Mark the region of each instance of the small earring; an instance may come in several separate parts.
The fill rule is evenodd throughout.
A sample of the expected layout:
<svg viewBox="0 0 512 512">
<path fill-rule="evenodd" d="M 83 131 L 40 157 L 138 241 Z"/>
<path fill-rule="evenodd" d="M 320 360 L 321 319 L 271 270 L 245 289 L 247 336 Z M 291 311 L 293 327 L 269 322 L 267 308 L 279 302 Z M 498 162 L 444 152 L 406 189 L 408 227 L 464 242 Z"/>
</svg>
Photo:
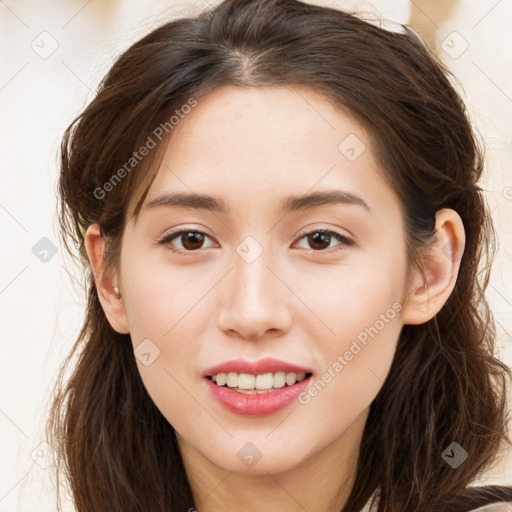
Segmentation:
<svg viewBox="0 0 512 512">
<path fill-rule="evenodd" d="M 114 287 L 114 290 L 119 300 L 122 302 L 122 299 L 121 294 L 118 287 Z"/>
</svg>

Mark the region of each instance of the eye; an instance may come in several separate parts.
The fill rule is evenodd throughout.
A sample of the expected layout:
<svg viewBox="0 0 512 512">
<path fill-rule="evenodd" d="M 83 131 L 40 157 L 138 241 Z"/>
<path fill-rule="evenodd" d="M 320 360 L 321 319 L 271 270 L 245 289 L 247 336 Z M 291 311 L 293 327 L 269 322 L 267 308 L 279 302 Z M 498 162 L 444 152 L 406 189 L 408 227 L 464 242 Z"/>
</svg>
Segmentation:
<svg viewBox="0 0 512 512">
<path fill-rule="evenodd" d="M 325 252 L 325 249 L 332 248 L 331 243 L 334 239 L 339 241 L 341 245 L 349 246 L 354 245 L 353 241 L 347 237 L 331 230 L 315 230 L 302 235 L 299 240 L 306 239 L 308 243 L 314 252 Z"/>
<path fill-rule="evenodd" d="M 198 249 L 202 248 L 205 238 L 211 238 L 205 233 L 198 230 L 182 230 L 164 235 L 158 242 L 159 244 L 168 245 L 171 251 L 180 253 L 193 252 Z M 177 239 L 181 243 L 182 247 L 177 249 L 173 248 L 171 242 Z"/>
<path fill-rule="evenodd" d="M 203 247 L 205 239 L 211 237 L 204 232 L 197 230 L 182 230 L 166 234 L 158 241 L 159 244 L 168 246 L 171 251 L 179 253 L 195 252 Z M 347 237 L 337 232 L 330 230 L 315 230 L 302 235 L 298 240 L 306 239 L 308 243 L 314 252 L 325 252 L 325 249 L 332 248 L 331 243 L 333 239 L 341 242 L 337 245 L 343 245 L 347 246 L 354 245 L 354 242 Z M 181 243 L 181 247 L 177 248 L 173 248 L 172 244 L 176 239 Z"/>
</svg>

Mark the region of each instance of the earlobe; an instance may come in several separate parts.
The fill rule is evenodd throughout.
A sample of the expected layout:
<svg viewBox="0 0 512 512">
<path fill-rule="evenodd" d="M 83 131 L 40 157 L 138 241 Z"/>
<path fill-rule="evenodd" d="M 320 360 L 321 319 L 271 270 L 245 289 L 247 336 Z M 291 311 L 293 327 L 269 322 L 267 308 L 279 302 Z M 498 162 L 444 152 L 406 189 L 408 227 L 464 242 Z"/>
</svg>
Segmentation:
<svg viewBox="0 0 512 512">
<path fill-rule="evenodd" d="M 403 323 L 412 325 L 423 324 L 435 316 L 441 309 L 447 301 L 455 286 L 465 245 L 465 235 L 463 223 L 458 213 L 451 209 L 441 209 L 436 213 L 435 238 L 432 244 L 425 252 L 422 268 L 415 272 L 412 281 L 413 283 L 404 301 L 405 305 L 403 311 Z"/>
<path fill-rule="evenodd" d="M 89 226 L 85 235 L 85 245 L 99 299 L 106 316 L 113 329 L 122 334 L 126 334 L 130 332 L 124 302 L 117 286 L 117 278 L 115 275 L 115 271 L 105 268 L 104 258 L 105 244 L 105 238 L 101 235 L 100 226 L 96 223 Z"/>
</svg>

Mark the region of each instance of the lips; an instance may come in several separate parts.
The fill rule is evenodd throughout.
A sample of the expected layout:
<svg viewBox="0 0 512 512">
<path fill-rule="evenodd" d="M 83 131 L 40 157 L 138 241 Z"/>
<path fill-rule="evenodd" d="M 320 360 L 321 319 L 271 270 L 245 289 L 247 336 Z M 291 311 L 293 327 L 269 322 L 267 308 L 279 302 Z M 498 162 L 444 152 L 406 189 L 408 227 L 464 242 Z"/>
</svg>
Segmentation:
<svg viewBox="0 0 512 512">
<path fill-rule="evenodd" d="M 302 373 L 312 373 L 313 370 L 269 357 L 253 362 L 240 359 L 241 360 L 233 360 L 222 363 L 212 367 L 203 372 L 203 376 L 207 377 L 221 373 L 228 373 L 232 372 L 240 374 L 242 373 L 256 375 L 281 372 L 301 374 Z"/>
<path fill-rule="evenodd" d="M 264 416 L 278 411 L 290 404 L 309 384 L 313 370 L 272 358 L 266 358 L 255 362 L 251 362 L 243 360 L 232 360 L 212 367 L 203 372 L 204 382 L 212 396 L 222 405 L 230 411 L 243 416 Z"/>
</svg>

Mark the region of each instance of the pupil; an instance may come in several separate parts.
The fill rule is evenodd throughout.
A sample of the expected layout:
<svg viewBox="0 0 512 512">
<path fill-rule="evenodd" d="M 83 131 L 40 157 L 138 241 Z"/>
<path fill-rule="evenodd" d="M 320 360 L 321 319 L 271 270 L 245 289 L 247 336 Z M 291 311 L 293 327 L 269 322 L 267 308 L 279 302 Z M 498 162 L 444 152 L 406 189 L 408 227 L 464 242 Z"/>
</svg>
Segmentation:
<svg viewBox="0 0 512 512">
<path fill-rule="evenodd" d="M 197 248 L 201 246 L 203 235 L 197 232 L 188 232 L 188 233 L 184 235 L 186 241 L 182 244 L 188 249 L 192 249 Z M 190 247 L 190 244 L 192 244 L 192 247 Z M 199 246 L 197 246 L 193 244 L 197 244 Z"/>
<path fill-rule="evenodd" d="M 314 248 L 315 244 L 316 244 L 320 243 L 321 247 L 319 248 L 324 248 L 329 246 L 330 240 L 330 236 L 327 234 L 319 232 L 314 233 L 316 234 L 310 235 L 309 240 L 310 238 L 310 245 Z M 326 240 L 327 238 L 327 244 L 325 244 Z"/>
</svg>

